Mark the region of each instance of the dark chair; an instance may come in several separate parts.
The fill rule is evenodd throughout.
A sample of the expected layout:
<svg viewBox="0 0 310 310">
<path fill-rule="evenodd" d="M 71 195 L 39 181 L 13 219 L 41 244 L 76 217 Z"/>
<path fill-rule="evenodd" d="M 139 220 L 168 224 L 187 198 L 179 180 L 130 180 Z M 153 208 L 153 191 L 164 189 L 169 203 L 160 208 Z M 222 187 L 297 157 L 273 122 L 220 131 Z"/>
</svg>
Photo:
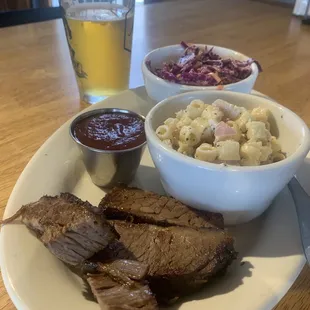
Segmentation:
<svg viewBox="0 0 310 310">
<path fill-rule="evenodd" d="M 310 0 L 308 0 L 307 6 L 306 7 L 305 14 L 303 18 L 302 23 L 306 25 L 310 25 L 310 15 L 308 13 L 310 9 Z"/>
<path fill-rule="evenodd" d="M 62 16 L 60 7 L 38 7 L 37 1 L 33 0 L 31 3 L 32 8 L 19 10 L 18 9 L 14 10 L 0 12 L 0 28 L 5 27 L 24 24 L 38 22 L 55 19 L 60 18 Z"/>
</svg>

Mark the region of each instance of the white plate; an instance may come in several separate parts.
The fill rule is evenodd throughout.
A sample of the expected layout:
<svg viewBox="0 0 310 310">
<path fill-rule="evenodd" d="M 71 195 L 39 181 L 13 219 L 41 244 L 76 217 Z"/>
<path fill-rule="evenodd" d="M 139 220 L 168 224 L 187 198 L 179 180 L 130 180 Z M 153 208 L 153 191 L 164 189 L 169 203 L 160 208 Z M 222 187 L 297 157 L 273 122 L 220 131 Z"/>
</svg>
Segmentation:
<svg viewBox="0 0 310 310">
<path fill-rule="evenodd" d="M 226 276 L 191 297 L 179 307 L 183 310 L 226 309 L 246 310 L 271 309 L 283 296 L 295 280 L 304 265 L 305 261 L 302 251 L 294 205 L 289 191 L 284 189 L 267 212 L 260 218 L 248 224 L 231 229 L 237 240 L 236 247 L 239 252 L 239 260 L 234 263 Z M 3 227 L 1 233 L 0 255 L 2 274 L 6 288 L 16 307 L 20 310 L 70 310 L 98 310 L 99 306 L 94 302 L 86 300 L 82 294 L 82 285 L 79 279 L 74 275 L 43 246 L 23 225 L 16 224 Z M 82 164 L 78 150 L 69 136 L 69 121 L 53 134 L 32 158 L 20 177 L 11 195 L 5 211 L 5 217 L 12 215 L 24 204 L 39 199 L 43 194 L 55 195 L 61 192 L 70 192 L 96 205 L 104 195 L 104 191 L 92 183 Z M 129 109 L 145 115 L 152 106 L 152 102 L 147 97 L 143 86 L 137 89 L 126 91 L 89 108 L 115 107 Z M 134 183 L 141 188 L 163 193 L 158 176 L 149 154 L 146 149 Z M 306 190 L 310 188 L 310 184 L 307 172 L 310 168 L 309 160 L 302 169 L 303 173 L 300 178 Z M 244 262 L 240 265 L 240 258 Z"/>
</svg>

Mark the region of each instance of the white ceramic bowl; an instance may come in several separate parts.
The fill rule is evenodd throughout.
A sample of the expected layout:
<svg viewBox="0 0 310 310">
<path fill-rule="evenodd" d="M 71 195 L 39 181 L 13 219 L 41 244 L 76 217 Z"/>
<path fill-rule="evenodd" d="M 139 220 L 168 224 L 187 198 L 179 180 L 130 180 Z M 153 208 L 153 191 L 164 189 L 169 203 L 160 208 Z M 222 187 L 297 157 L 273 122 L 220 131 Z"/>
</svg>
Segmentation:
<svg viewBox="0 0 310 310">
<path fill-rule="evenodd" d="M 145 127 L 149 150 L 155 165 L 159 171 L 162 184 L 166 192 L 177 199 L 195 208 L 223 213 L 226 225 L 232 225 L 250 221 L 264 212 L 275 197 L 284 187 L 294 175 L 308 153 L 310 146 L 310 138 L 309 131 L 305 123 L 293 112 L 273 101 L 259 96 L 223 91 L 199 91 L 178 95 L 164 100 L 153 107 L 146 117 Z M 268 165 L 251 167 L 227 166 L 200 161 L 177 152 L 162 143 L 155 133 L 156 128 L 168 117 L 173 117 L 175 112 L 185 108 L 193 99 L 201 99 L 206 103 L 210 103 L 219 98 L 234 104 L 249 109 L 260 106 L 269 109 L 272 115 L 270 119 L 272 133 L 278 137 L 283 151 L 287 153 L 287 158 L 282 161 Z"/>
<path fill-rule="evenodd" d="M 151 61 L 151 66 L 154 68 L 158 68 L 162 67 L 163 62 L 172 61 L 170 60 L 176 61 L 184 52 L 184 48 L 179 44 L 159 48 L 152 51 L 145 56 L 142 65 L 142 69 L 146 90 L 150 98 L 157 102 L 163 100 L 167 97 L 190 91 L 209 90 L 218 90 L 216 86 L 191 86 L 168 82 L 158 77 L 151 72 L 146 65 L 146 61 Z M 259 72 L 258 67 L 254 62 L 251 66 L 252 72 L 250 76 L 243 80 L 236 83 L 225 85 L 223 89 L 225 90 L 244 93 L 250 93 L 253 88 Z M 244 61 L 249 59 L 249 57 L 233 50 L 217 46 L 213 46 L 213 51 L 224 58 L 232 58 L 238 60 Z M 205 47 L 206 45 L 200 44 L 195 44 L 200 47 Z M 212 45 L 207 45 L 211 49 Z"/>
</svg>

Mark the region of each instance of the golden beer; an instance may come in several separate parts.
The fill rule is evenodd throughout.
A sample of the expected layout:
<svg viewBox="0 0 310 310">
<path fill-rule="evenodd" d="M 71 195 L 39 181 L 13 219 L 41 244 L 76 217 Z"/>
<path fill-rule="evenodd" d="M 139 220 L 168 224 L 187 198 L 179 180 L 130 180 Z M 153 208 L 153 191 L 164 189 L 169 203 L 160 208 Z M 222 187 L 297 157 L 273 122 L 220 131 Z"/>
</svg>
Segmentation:
<svg viewBox="0 0 310 310">
<path fill-rule="evenodd" d="M 87 4 L 69 7 L 66 12 L 66 19 L 65 23 L 67 36 L 72 60 L 80 90 L 84 99 L 91 103 L 95 102 L 106 96 L 109 96 L 128 88 L 129 81 L 130 63 L 133 23 L 133 9 L 128 12 L 128 8 L 116 4 L 104 3 L 99 4 Z"/>
</svg>

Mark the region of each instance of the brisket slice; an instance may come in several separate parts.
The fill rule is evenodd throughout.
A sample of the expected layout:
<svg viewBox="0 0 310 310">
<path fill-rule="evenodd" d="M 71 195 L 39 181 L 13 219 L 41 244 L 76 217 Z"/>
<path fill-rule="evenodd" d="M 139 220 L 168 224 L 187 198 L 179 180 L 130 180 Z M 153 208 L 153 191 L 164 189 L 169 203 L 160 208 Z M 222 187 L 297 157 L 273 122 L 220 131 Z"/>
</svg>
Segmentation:
<svg viewBox="0 0 310 310">
<path fill-rule="evenodd" d="M 22 222 L 34 233 L 55 256 L 64 262 L 71 265 L 76 265 L 81 264 L 84 260 L 89 258 L 99 251 L 105 248 L 111 241 L 115 240 L 118 236 L 114 229 L 108 224 L 100 210 L 87 202 L 84 202 L 72 194 L 67 193 L 63 193 L 59 196 L 52 197 L 50 196 L 44 196 L 36 202 L 25 205 L 13 216 L 3 221 L 2 224 L 8 223 L 21 216 Z"/>
<path fill-rule="evenodd" d="M 88 263 L 85 269 L 89 271 L 87 274 L 87 280 L 95 297 L 96 297 L 101 309 L 107 310 L 135 310 L 133 309 L 149 310 L 158 309 L 156 300 L 153 295 L 144 278 L 147 273 L 147 265 L 135 261 L 125 260 L 117 260 L 107 264 L 93 263 Z"/>
<path fill-rule="evenodd" d="M 163 227 L 147 224 L 135 224 L 122 221 L 109 221 L 114 227 L 120 236 L 120 240 L 112 243 L 104 250 L 93 257 L 92 261 L 103 261 L 117 258 L 128 259 L 135 259 L 149 266 L 148 279 L 152 290 L 160 302 L 172 299 L 195 291 L 219 273 L 225 271 L 226 269 L 236 257 L 236 253 L 233 245 L 234 241 L 228 234 L 221 230 L 196 229 L 175 226 Z"/>
<path fill-rule="evenodd" d="M 195 210 L 172 198 L 141 190 L 141 189 L 122 186 L 123 187 L 116 187 L 102 199 L 99 207 L 103 208 L 105 215 L 109 219 L 131 220 L 136 223 L 148 223 L 163 226 L 180 226 L 200 228 L 212 228 L 217 227 L 222 229 L 224 225 L 223 215 L 216 213 Z"/>
<path fill-rule="evenodd" d="M 146 276 L 148 272 L 148 265 L 141 263 L 136 260 L 120 259 L 113 259 L 115 260 L 110 260 L 104 263 L 92 261 L 93 260 L 87 260 L 82 264 L 81 269 L 83 274 L 88 274 L 105 273 L 110 275 L 115 280 L 126 285 L 131 283 L 130 279 L 137 280 L 143 280 Z"/>
</svg>

